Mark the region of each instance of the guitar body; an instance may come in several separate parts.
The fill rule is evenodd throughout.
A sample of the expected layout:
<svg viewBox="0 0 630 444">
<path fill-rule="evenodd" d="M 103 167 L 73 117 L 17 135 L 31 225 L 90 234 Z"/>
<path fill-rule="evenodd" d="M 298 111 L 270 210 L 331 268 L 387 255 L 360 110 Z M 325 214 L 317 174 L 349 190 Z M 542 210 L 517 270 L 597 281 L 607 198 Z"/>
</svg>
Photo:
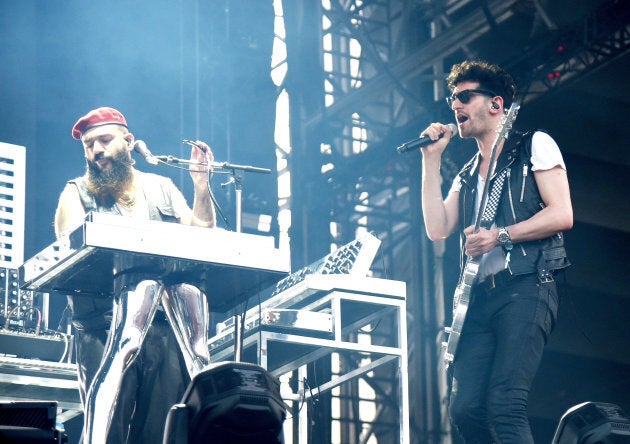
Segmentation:
<svg viewBox="0 0 630 444">
<path fill-rule="evenodd" d="M 453 318 L 451 327 L 447 327 L 445 330 L 448 334 L 448 340 L 442 344 L 443 348 L 444 367 L 448 368 L 454 359 L 470 302 L 471 289 L 477 275 L 479 267 L 479 258 L 468 258 L 454 294 L 453 309 Z"/>
</svg>

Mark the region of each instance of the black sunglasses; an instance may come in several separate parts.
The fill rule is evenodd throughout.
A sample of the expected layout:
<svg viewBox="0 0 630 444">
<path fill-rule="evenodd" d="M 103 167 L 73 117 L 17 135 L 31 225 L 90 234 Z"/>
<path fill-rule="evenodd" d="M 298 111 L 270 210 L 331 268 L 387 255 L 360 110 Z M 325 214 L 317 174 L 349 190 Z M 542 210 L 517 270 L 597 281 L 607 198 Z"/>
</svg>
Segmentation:
<svg viewBox="0 0 630 444">
<path fill-rule="evenodd" d="M 488 90 L 482 89 L 469 89 L 458 92 L 446 98 L 447 105 L 451 108 L 455 100 L 459 100 L 462 104 L 466 104 L 470 102 L 472 95 L 477 94 L 486 95 L 490 97 L 494 97 L 498 95 L 493 92 Z"/>
</svg>

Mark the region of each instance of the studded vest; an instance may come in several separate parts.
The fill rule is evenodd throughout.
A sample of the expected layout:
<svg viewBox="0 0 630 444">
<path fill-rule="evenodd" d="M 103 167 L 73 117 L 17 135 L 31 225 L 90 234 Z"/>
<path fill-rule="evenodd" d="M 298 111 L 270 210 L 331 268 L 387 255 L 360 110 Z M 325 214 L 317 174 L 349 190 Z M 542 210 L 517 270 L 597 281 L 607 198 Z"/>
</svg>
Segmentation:
<svg viewBox="0 0 630 444">
<path fill-rule="evenodd" d="M 506 177 L 495 219 L 497 226 L 507 226 L 528 219 L 545 207 L 538 190 L 531 167 L 531 143 L 534 130 L 525 134 L 514 132 L 506 141 L 503 149 L 499 156 L 492 180 L 502 171 L 506 169 Z M 565 251 L 562 233 L 557 233 L 550 237 L 538 240 L 515 243 L 511 253 L 508 267 L 512 275 L 518 275 L 538 272 L 539 274 L 564 268 L 570 265 Z M 478 152 L 462 169 L 458 174 L 462 184 L 459 200 L 460 240 L 463 246 L 464 239 L 463 231 L 472 219 L 477 188 L 477 178 Z M 463 247 L 460 262 L 464 263 Z"/>
</svg>

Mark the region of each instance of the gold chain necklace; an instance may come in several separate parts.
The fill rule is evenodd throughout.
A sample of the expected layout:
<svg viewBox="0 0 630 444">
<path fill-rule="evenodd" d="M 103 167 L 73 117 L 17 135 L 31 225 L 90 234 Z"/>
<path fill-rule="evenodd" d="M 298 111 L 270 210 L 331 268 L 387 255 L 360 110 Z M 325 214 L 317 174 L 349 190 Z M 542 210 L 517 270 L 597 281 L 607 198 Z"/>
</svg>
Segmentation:
<svg viewBox="0 0 630 444">
<path fill-rule="evenodd" d="M 118 198 L 117 201 L 118 204 L 127 209 L 131 209 L 135 206 L 136 200 L 136 189 L 133 185 L 129 191 L 129 192 L 125 193 Z"/>
</svg>

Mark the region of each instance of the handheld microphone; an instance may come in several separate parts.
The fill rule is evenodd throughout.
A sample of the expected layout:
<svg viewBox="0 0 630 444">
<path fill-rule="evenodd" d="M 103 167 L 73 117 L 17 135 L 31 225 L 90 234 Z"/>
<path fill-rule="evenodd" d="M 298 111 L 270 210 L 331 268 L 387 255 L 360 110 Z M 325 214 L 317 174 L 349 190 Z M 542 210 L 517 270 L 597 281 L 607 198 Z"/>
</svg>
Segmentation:
<svg viewBox="0 0 630 444">
<path fill-rule="evenodd" d="M 429 145 L 437 141 L 431 140 L 428 136 L 423 136 L 407 142 L 396 148 L 399 154 L 405 153 L 409 151 Z M 458 132 L 457 131 L 457 125 L 450 123 L 446 125 L 451 131 L 451 137 L 455 136 Z M 441 134 L 440 138 L 444 136 Z"/>
<path fill-rule="evenodd" d="M 145 142 L 141 140 L 136 140 L 133 146 L 134 151 L 141 155 L 145 161 L 153 165 L 158 165 L 158 160 L 152 154 L 147 147 Z"/>
</svg>

